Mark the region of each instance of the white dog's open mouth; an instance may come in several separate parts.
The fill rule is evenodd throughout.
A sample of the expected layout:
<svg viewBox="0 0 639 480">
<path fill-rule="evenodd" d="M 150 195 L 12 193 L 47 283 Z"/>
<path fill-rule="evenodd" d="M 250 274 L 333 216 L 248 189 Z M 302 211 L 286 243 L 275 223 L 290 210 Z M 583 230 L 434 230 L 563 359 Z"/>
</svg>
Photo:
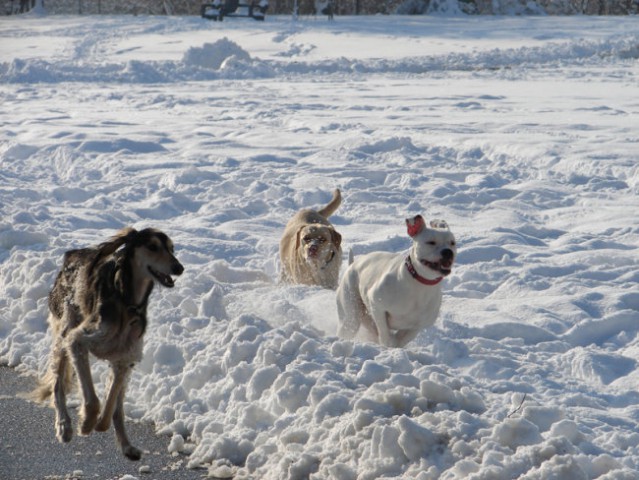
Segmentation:
<svg viewBox="0 0 639 480">
<path fill-rule="evenodd" d="M 420 263 L 428 268 L 441 274 L 444 276 L 450 275 L 452 269 L 453 260 L 441 260 L 437 262 L 431 262 L 421 258 Z"/>
<path fill-rule="evenodd" d="M 171 276 L 160 272 L 154 269 L 150 266 L 148 266 L 148 269 L 151 274 L 165 287 L 169 288 L 173 288 L 174 286 L 174 281 Z"/>
</svg>

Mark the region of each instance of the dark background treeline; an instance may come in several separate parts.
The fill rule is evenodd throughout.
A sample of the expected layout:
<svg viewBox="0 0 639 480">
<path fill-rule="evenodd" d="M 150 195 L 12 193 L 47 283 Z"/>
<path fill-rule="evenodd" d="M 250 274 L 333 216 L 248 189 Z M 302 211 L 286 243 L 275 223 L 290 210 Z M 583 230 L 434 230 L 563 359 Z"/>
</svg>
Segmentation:
<svg viewBox="0 0 639 480">
<path fill-rule="evenodd" d="M 405 14 L 424 14 L 457 10 L 469 14 L 494 15 L 518 15 L 533 14 L 566 15 L 582 14 L 591 15 L 621 15 L 636 14 L 639 9 L 639 0 L 453 0 L 333 0 L 336 15 Z M 104 14 L 199 15 L 203 0 L 43 0 L 46 11 L 51 14 Z M 35 5 L 37 0 L 0 0 L 0 14 L 8 15 L 27 11 Z M 269 0 L 269 14 L 292 14 L 295 0 Z M 314 12 L 314 0 L 297 0 L 298 10 L 302 16 Z"/>
</svg>

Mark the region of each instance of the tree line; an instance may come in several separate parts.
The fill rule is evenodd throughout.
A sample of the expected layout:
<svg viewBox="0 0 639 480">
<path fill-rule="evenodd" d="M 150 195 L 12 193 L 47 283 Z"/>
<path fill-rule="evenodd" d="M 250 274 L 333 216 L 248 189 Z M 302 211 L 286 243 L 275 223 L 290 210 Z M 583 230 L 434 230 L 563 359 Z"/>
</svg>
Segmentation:
<svg viewBox="0 0 639 480">
<path fill-rule="evenodd" d="M 416 15 L 443 12 L 460 12 L 472 15 L 524 15 L 529 14 L 568 15 L 580 14 L 589 15 L 622 15 L 637 14 L 639 10 L 639 0 L 332 0 L 334 14 L 341 15 L 401 14 Z M 49 14 L 81 14 L 184 15 L 200 15 L 201 5 L 208 0 L 0 0 L 0 13 L 7 15 L 24 13 L 42 4 Z M 315 11 L 315 0 L 269 0 L 269 14 L 292 14 L 296 6 L 300 15 L 308 15 Z"/>
</svg>

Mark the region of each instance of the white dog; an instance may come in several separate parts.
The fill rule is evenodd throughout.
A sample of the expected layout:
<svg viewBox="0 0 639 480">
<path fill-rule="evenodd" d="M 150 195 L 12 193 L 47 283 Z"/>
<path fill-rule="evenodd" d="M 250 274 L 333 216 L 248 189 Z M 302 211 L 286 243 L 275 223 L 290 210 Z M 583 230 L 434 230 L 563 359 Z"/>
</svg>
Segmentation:
<svg viewBox="0 0 639 480">
<path fill-rule="evenodd" d="M 354 338 L 362 325 L 377 343 L 391 347 L 402 347 L 415 338 L 421 329 L 432 326 L 437 319 L 442 299 L 441 280 L 450 273 L 456 254 L 456 241 L 446 222 L 439 220 L 431 221 L 430 227 L 426 226 L 422 216 L 418 215 L 406 221 L 409 236 L 413 239 L 413 245 L 408 255 L 380 252 L 369 253 L 355 259 L 344 274 L 337 291 L 337 302 L 339 321 L 338 336 L 345 339 Z"/>
</svg>

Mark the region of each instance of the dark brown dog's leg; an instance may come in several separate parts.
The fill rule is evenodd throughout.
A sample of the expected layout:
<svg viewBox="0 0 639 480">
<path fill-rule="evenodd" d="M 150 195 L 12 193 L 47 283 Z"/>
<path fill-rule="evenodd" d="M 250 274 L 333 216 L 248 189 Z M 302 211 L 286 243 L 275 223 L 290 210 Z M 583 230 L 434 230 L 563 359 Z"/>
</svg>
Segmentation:
<svg viewBox="0 0 639 480">
<path fill-rule="evenodd" d="M 88 349 L 84 343 L 84 332 L 81 326 L 72 331 L 69 335 L 67 351 L 69 352 L 81 389 L 83 400 L 79 421 L 80 426 L 78 431 L 82 435 L 89 435 L 97 423 L 100 407 L 100 403 L 95 391 L 92 379 L 89 360 L 89 353 Z"/>
<path fill-rule="evenodd" d="M 65 392 L 68 356 L 62 344 L 64 338 L 56 338 L 51 356 L 51 363 L 50 368 L 54 378 L 52 393 L 55 412 L 55 426 L 56 436 L 59 441 L 65 443 L 70 441 L 73 433 L 72 424 L 66 405 L 66 392 Z"/>
<path fill-rule="evenodd" d="M 142 451 L 134 446 L 131 445 L 125 430 L 123 402 L 127 385 L 126 384 L 128 379 L 125 379 L 125 383 L 123 384 L 117 399 L 116 406 L 113 416 L 114 427 L 117 441 L 123 454 L 128 458 L 135 461 L 139 460 L 142 455 Z"/>
<path fill-rule="evenodd" d="M 107 390 L 102 411 L 95 429 L 97 431 L 105 431 L 110 428 L 111 422 L 120 393 L 127 381 L 130 368 L 129 366 L 118 363 L 111 363 L 111 377 L 110 384 Z"/>
</svg>

